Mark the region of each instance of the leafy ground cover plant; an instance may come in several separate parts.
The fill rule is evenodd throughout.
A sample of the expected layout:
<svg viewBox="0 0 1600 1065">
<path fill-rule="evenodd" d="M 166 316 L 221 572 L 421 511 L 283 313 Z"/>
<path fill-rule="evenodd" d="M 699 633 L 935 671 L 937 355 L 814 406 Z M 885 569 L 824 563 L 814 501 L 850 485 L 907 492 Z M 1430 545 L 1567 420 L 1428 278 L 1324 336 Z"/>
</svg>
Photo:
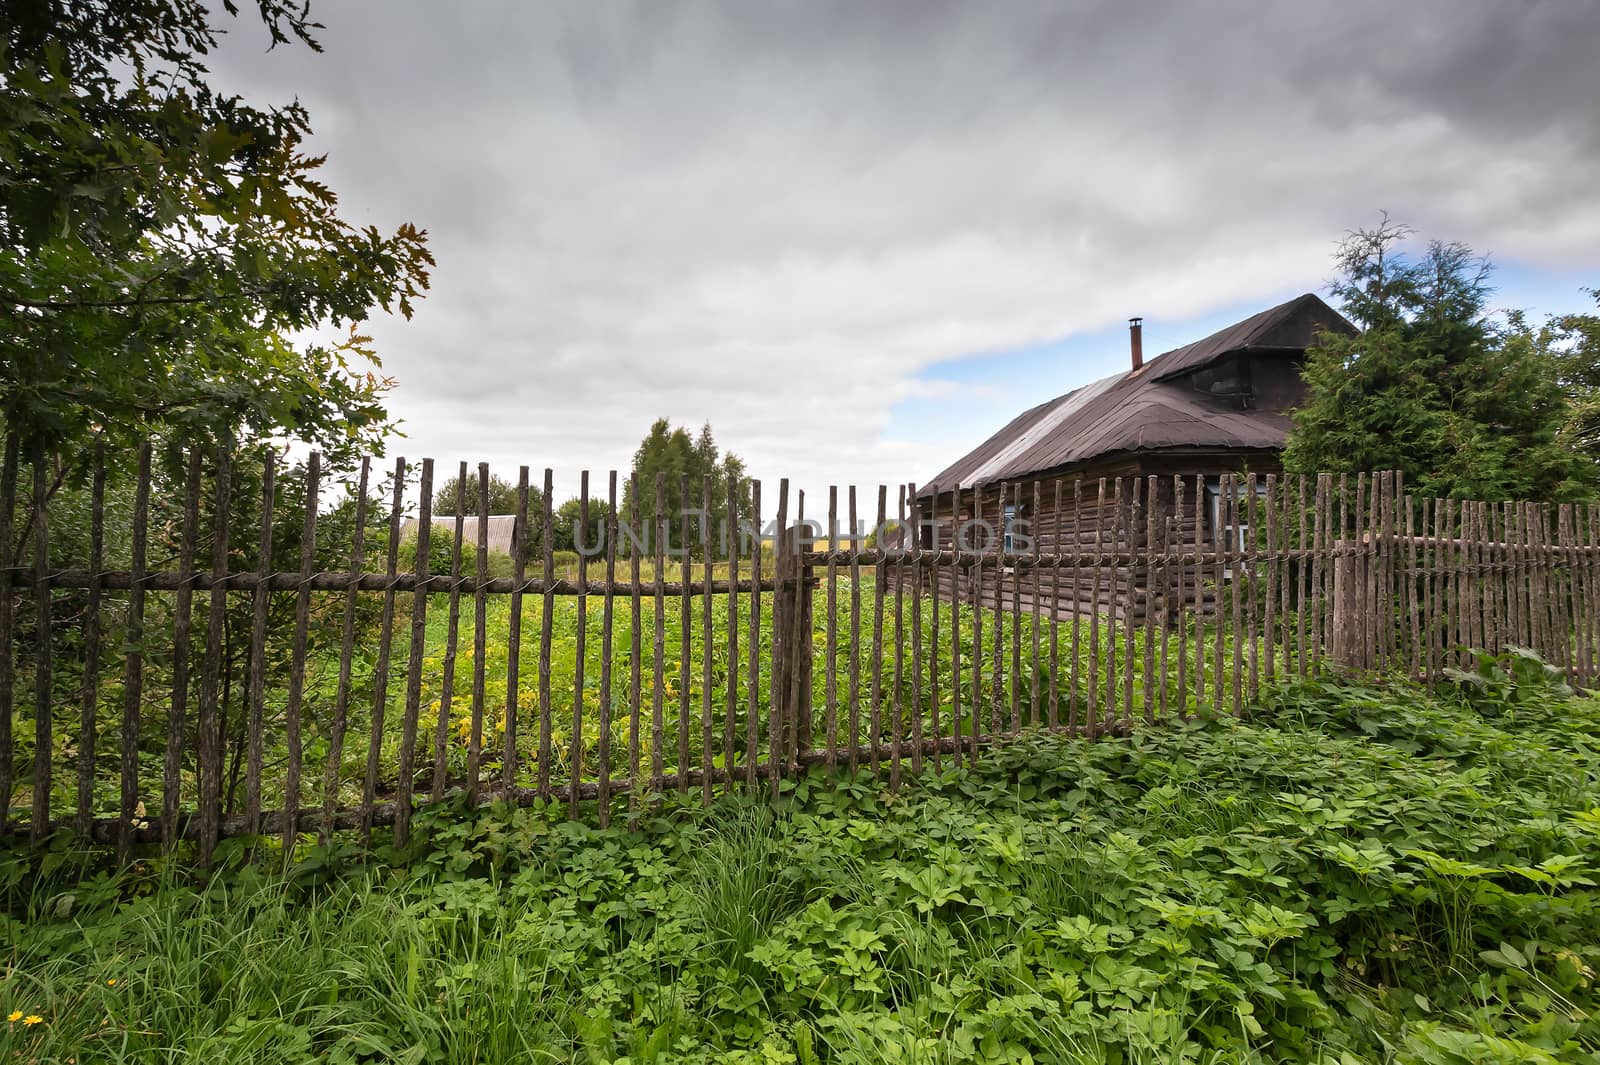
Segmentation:
<svg viewBox="0 0 1600 1065">
<path fill-rule="evenodd" d="M 0 978 L 0 1060 L 162 1060 L 195 1055 L 230 1061 L 920 1062 L 1311 1062 L 1332 1063 L 1600 1062 L 1600 924 L 1594 866 L 1600 840 L 1599 705 L 1555 691 L 1519 700 L 1514 717 L 1453 693 L 1317 682 L 1277 692 L 1248 719 L 1195 722 L 1095 743 L 1038 734 L 892 797 L 862 778 L 804 778 L 777 805 L 734 796 L 706 810 L 664 804 L 607 830 L 563 820 L 562 809 L 433 810 L 407 852 L 388 850 L 366 865 L 337 847 L 312 852 L 286 874 L 237 863 L 199 884 L 175 860 L 147 859 L 132 872 L 89 874 L 80 855 L 16 852 L 5 859 L 4 973 Z"/>
</svg>

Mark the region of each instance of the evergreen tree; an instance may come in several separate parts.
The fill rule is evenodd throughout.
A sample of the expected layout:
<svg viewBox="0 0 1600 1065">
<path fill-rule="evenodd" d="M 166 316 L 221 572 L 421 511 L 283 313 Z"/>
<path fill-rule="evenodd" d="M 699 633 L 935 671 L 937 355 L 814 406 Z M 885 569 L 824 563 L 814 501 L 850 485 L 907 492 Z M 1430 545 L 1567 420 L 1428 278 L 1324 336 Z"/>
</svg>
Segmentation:
<svg viewBox="0 0 1600 1065">
<path fill-rule="evenodd" d="M 1515 326 L 1497 327 L 1486 310 L 1490 264 L 1461 243 L 1430 242 L 1421 256 L 1413 259 L 1400 250 L 1412 231 L 1385 219 L 1377 228 L 1353 232 L 1340 245 L 1336 260 L 1339 273 L 1331 288 L 1346 316 L 1363 330 L 1355 337 L 1324 334 L 1306 358 L 1306 403 L 1298 410 L 1283 461 L 1287 470 L 1306 473 L 1398 469 L 1412 489 L 1423 494 L 1467 498 L 1569 499 L 1586 495 L 1593 488 L 1594 464 L 1571 447 L 1563 430 L 1572 411 L 1554 357 Z"/>
<path fill-rule="evenodd" d="M 743 461 L 731 451 L 724 453 L 719 450 L 708 422 L 693 440 L 684 428 L 671 426 L 666 418 L 657 419 L 635 453 L 623 503 L 622 519 L 632 521 L 637 501 L 639 531 L 656 532 L 658 519 L 666 520 L 674 549 L 682 545 L 682 522 L 685 510 L 704 511 L 704 495 L 709 480 L 711 504 L 708 515 L 690 514 L 690 546 L 697 555 L 700 551 L 702 521 L 717 554 L 722 552 L 721 537 L 724 528 L 732 535 L 735 521 L 747 518 L 750 510 L 750 482 Z M 728 512 L 728 484 L 734 484 L 737 513 L 730 522 Z M 658 513 L 656 505 L 656 477 L 663 479 L 663 507 Z M 640 487 L 635 501 L 635 483 Z"/>
</svg>

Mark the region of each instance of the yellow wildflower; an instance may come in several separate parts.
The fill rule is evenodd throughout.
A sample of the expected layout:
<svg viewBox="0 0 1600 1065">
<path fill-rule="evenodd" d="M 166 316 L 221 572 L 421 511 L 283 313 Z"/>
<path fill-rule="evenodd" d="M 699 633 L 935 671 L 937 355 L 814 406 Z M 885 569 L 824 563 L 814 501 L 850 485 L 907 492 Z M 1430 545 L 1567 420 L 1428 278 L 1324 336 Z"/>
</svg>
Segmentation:
<svg viewBox="0 0 1600 1065">
<path fill-rule="evenodd" d="M 25 1017 L 23 1020 L 24 1026 L 31 1026 L 42 1023 L 43 1019 L 40 1015 L 32 1014 Z"/>
<path fill-rule="evenodd" d="M 118 982 L 116 978 L 108 978 L 106 982 L 108 986 L 115 986 Z"/>
<path fill-rule="evenodd" d="M 13 1010 L 7 1017 L 8 1022 L 14 1023 L 23 1017 L 23 1012 L 20 1010 Z"/>
</svg>

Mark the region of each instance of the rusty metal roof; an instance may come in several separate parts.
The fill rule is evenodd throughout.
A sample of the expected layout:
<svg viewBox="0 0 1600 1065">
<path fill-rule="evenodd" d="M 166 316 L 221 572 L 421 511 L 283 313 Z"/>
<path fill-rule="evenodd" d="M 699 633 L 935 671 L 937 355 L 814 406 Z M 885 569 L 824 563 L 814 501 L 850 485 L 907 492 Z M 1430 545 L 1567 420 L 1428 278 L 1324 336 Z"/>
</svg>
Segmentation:
<svg viewBox="0 0 1600 1065">
<path fill-rule="evenodd" d="M 1354 333 L 1356 328 L 1314 294 L 1308 293 L 1148 361 L 1141 369 L 1098 380 L 1027 411 L 922 486 L 926 492 L 1007 481 L 1120 453 L 1186 449 L 1275 449 L 1283 447 L 1291 419 L 1276 411 L 1222 409 L 1173 379 L 1205 367 L 1233 353 L 1245 351 L 1294 357 L 1306 350 L 1321 330 Z"/>
</svg>

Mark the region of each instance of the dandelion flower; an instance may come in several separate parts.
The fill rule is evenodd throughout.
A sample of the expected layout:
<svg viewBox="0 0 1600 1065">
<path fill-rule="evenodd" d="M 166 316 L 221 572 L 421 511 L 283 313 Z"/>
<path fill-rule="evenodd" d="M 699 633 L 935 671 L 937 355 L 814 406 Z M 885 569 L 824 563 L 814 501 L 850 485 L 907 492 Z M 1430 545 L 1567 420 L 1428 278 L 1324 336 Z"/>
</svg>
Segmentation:
<svg viewBox="0 0 1600 1065">
<path fill-rule="evenodd" d="M 7 1017 L 8 1022 L 14 1023 L 23 1017 L 23 1012 L 20 1010 L 13 1010 Z"/>
<path fill-rule="evenodd" d="M 118 982 L 116 978 L 108 978 L 106 982 L 108 986 L 115 986 Z"/>
<path fill-rule="evenodd" d="M 31 1014 L 22 1019 L 25 1026 L 32 1026 L 43 1022 L 42 1016 L 35 1014 Z"/>
</svg>

